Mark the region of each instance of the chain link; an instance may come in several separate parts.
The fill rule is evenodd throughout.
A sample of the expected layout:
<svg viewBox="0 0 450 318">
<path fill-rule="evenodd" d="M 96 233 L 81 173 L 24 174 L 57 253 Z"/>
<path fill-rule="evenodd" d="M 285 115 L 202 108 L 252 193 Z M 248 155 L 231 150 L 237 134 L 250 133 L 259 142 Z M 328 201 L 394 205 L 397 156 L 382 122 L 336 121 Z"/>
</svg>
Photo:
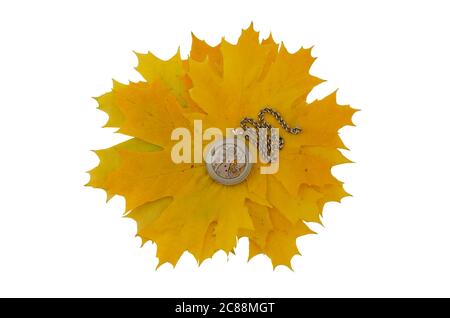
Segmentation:
<svg viewBox="0 0 450 318">
<path fill-rule="evenodd" d="M 258 121 L 252 118 L 246 117 L 241 120 L 240 124 L 241 128 L 245 131 L 249 128 L 248 125 L 253 126 L 256 131 L 258 140 L 257 141 L 257 146 L 260 150 L 259 143 L 259 128 L 267 128 L 267 135 L 265 139 L 267 139 L 267 154 L 266 154 L 269 159 L 268 161 L 272 161 L 273 157 L 271 149 L 271 130 L 272 126 L 266 122 L 265 118 L 265 114 L 269 114 L 273 116 L 284 130 L 289 133 L 296 135 L 300 133 L 302 129 L 298 127 L 290 127 L 283 118 L 280 113 L 273 109 L 268 107 L 265 107 L 259 111 L 258 116 Z M 280 135 L 279 140 L 278 147 L 280 150 L 284 147 L 285 141 Z M 248 134 L 245 138 L 249 139 Z"/>
</svg>

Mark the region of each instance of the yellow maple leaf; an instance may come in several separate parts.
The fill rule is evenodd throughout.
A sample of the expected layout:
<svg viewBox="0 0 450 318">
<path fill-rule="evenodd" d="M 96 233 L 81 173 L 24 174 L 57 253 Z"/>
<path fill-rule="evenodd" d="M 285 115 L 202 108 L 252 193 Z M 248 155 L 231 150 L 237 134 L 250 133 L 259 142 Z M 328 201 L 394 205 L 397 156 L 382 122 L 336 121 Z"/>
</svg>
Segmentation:
<svg viewBox="0 0 450 318">
<path fill-rule="evenodd" d="M 149 240 L 157 244 L 157 254 L 160 265 L 167 262 L 175 265 L 184 252 L 188 251 L 201 263 L 218 251 L 232 252 L 239 237 L 248 237 L 250 244 L 249 258 L 261 253 L 270 257 L 274 266 L 283 265 L 290 267 L 291 258 L 298 253 L 296 239 L 300 236 L 312 233 L 304 222 L 321 222 L 320 216 L 326 202 L 342 200 L 347 195 L 342 184 L 331 173 L 331 168 L 336 165 L 349 162 L 337 148 L 345 148 L 337 132 L 345 125 L 353 125 L 351 119 L 356 109 L 336 104 L 336 93 L 308 104 L 305 97 L 321 80 L 309 74 L 309 70 L 314 60 L 309 49 L 301 49 L 295 53 L 289 53 L 284 46 L 276 44 L 271 36 L 261 42 L 252 25 L 244 31 L 236 45 L 223 40 L 214 48 L 193 35 L 191 53 L 186 60 L 181 59 L 179 51 L 171 59 L 164 61 L 151 54 L 138 54 L 138 70 L 147 82 L 123 84 L 114 82 L 112 91 L 97 98 L 100 109 L 109 115 L 106 127 L 118 127 L 120 132 L 133 138 L 111 148 L 96 151 L 100 161 L 99 165 L 90 171 L 89 186 L 104 189 L 109 197 L 120 195 L 126 199 L 126 216 L 137 222 L 137 233 L 144 243 Z M 184 127 L 193 133 L 193 120 L 202 119 L 204 128 L 216 127 L 223 130 L 238 126 L 242 118 L 256 115 L 260 109 L 268 105 L 280 111 L 290 123 L 303 127 L 300 135 L 285 135 L 286 146 L 280 153 L 280 170 L 273 175 L 263 175 L 255 167 L 244 182 L 233 186 L 222 185 L 210 178 L 203 163 L 174 163 L 171 159 L 171 133 L 174 128 Z"/>
</svg>

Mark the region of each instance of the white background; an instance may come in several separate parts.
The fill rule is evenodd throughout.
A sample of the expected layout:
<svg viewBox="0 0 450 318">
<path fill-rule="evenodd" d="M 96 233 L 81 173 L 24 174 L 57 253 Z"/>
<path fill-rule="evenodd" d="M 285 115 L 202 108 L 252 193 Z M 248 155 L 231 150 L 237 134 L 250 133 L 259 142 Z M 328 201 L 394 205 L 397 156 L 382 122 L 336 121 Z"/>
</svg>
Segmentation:
<svg viewBox="0 0 450 318">
<path fill-rule="evenodd" d="M 449 76 L 450 72 L 450 9 L 446 1 L 206 1 L 78 1 L 1 1 L 0 8 L 0 125 L 1 147 L 0 170 L 0 296 L 225 296 L 230 297 L 341 296 L 450 296 L 449 124 L 450 120 Z M 303 256 L 296 256 L 293 261 L 294 273 L 284 267 L 273 271 L 268 258 L 261 256 L 247 263 L 248 241 L 240 240 L 236 256 L 217 255 L 198 268 L 192 256 L 185 255 L 175 270 L 166 264 L 156 272 L 155 246 L 149 243 L 141 249 L 134 222 L 121 217 L 124 207 L 124 199 L 116 198 L 106 205 L 104 191 L 82 187 L 89 180 L 86 172 L 99 162 L 90 150 L 108 147 L 124 139 L 101 127 L 106 121 L 106 115 L 96 109 L 96 102 L 91 98 L 111 89 L 112 77 L 122 82 L 141 79 L 133 68 L 138 62 L 132 51 L 151 51 L 163 59 L 174 55 L 179 44 L 184 57 L 190 49 L 190 31 L 216 45 L 222 36 L 233 43 L 252 20 L 264 38 L 271 30 L 276 41 L 284 41 L 290 51 L 314 45 L 313 54 L 318 58 L 312 69 L 313 74 L 329 81 L 314 90 L 310 97 L 321 97 L 339 87 L 338 101 L 363 110 L 354 116 L 357 127 L 342 129 L 342 137 L 351 150 L 347 155 L 357 163 L 335 168 L 334 174 L 346 182 L 345 187 L 353 196 L 338 204 L 327 204 L 323 219 L 325 227 L 313 226 L 319 234 L 297 240 Z"/>
</svg>

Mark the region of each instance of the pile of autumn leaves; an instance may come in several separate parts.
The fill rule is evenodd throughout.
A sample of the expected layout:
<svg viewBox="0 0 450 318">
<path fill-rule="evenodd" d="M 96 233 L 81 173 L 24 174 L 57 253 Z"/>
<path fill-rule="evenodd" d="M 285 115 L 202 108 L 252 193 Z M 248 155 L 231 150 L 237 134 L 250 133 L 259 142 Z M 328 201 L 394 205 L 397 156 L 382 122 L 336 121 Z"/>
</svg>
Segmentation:
<svg viewBox="0 0 450 318">
<path fill-rule="evenodd" d="M 114 81 L 113 90 L 97 98 L 100 109 L 109 115 L 106 127 L 117 127 L 119 132 L 133 138 L 110 148 L 96 151 L 101 163 L 90 172 L 91 179 L 88 185 L 105 190 L 109 198 L 117 194 L 125 198 L 127 216 L 137 221 L 137 233 L 144 243 L 149 240 L 157 244 L 157 256 L 161 264 L 168 262 L 175 265 L 185 251 L 190 252 L 200 263 L 218 251 L 232 252 L 239 237 L 249 237 L 249 258 L 262 253 L 268 256 L 274 265 L 290 265 L 292 257 L 298 253 L 296 238 L 311 233 L 305 222 L 319 222 L 325 202 L 338 201 L 348 195 L 343 189 L 342 183 L 331 174 L 331 168 L 336 165 L 349 162 L 338 149 L 345 147 L 338 134 L 340 127 L 352 124 L 351 118 L 355 110 L 350 107 L 336 104 L 336 93 L 308 104 L 305 97 L 321 80 L 308 73 L 314 60 L 309 49 L 302 49 L 292 54 L 270 37 L 261 42 L 252 26 L 243 32 L 236 45 L 223 41 L 214 48 L 193 36 L 191 52 L 187 60 L 181 59 L 179 52 L 168 61 L 161 60 L 150 53 L 138 55 L 137 71 L 145 78 L 145 82 L 122 84 Z M 299 136 L 284 134 L 286 146 L 280 153 L 280 169 L 275 175 L 262 175 L 257 164 L 245 182 L 234 186 L 224 186 L 213 181 L 208 175 L 204 164 L 173 163 L 170 156 L 172 146 L 171 133 L 174 128 L 185 127 L 192 130 L 195 118 L 203 120 L 203 128 L 216 127 L 221 129 L 237 127 L 242 117 L 255 117 L 260 109 L 266 106 L 273 107 L 280 112 L 286 121 L 303 129 Z"/>
</svg>

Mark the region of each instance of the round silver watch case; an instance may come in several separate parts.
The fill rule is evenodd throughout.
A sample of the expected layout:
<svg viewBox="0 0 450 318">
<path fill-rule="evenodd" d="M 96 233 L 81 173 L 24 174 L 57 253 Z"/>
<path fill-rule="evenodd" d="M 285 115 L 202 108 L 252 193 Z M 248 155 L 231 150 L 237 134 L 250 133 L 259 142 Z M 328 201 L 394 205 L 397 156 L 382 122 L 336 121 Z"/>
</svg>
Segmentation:
<svg viewBox="0 0 450 318">
<path fill-rule="evenodd" d="M 211 143 L 206 152 L 205 158 L 207 171 L 211 178 L 217 182 L 224 185 L 235 185 L 244 181 L 248 176 L 251 170 L 252 166 L 251 154 L 248 147 L 245 142 L 236 138 L 224 138 Z"/>
</svg>

